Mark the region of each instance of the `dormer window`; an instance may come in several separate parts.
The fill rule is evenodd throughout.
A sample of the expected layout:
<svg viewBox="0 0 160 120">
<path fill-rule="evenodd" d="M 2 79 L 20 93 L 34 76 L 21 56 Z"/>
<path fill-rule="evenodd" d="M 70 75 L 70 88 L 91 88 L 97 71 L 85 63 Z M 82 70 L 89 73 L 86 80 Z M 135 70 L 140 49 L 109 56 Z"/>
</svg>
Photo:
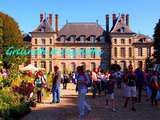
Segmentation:
<svg viewBox="0 0 160 120">
<path fill-rule="evenodd" d="M 70 41 L 74 41 L 75 40 L 75 36 L 71 36 L 70 39 Z"/>
<path fill-rule="evenodd" d="M 90 39 L 90 41 L 95 41 L 95 36 L 91 36 Z"/>
<path fill-rule="evenodd" d="M 85 41 L 85 36 L 80 36 L 80 41 Z"/>
<path fill-rule="evenodd" d="M 64 41 L 65 40 L 65 36 L 61 36 L 60 39 L 60 41 Z"/>
</svg>

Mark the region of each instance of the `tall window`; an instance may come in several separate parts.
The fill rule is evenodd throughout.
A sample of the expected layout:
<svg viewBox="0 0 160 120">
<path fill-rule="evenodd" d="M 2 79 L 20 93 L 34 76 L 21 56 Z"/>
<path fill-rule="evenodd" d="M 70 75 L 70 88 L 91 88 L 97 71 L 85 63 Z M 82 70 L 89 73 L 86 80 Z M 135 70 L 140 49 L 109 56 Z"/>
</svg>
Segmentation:
<svg viewBox="0 0 160 120">
<path fill-rule="evenodd" d="M 114 50 L 114 56 L 117 57 L 117 47 L 115 47 Z"/>
<path fill-rule="evenodd" d="M 81 48 L 80 50 L 80 54 L 81 58 L 86 58 L 86 49 L 85 48 Z"/>
<path fill-rule="evenodd" d="M 37 39 L 35 39 L 35 44 L 37 44 Z"/>
<path fill-rule="evenodd" d="M 114 39 L 114 44 L 117 44 L 117 39 Z"/>
<path fill-rule="evenodd" d="M 61 48 L 61 57 L 64 58 L 65 58 L 65 48 Z"/>
<path fill-rule="evenodd" d="M 50 39 L 50 44 L 52 44 L 52 39 Z"/>
<path fill-rule="evenodd" d="M 95 48 L 90 48 L 90 50 L 91 58 L 95 58 Z"/>
<path fill-rule="evenodd" d="M 121 57 L 125 57 L 125 48 L 121 48 Z"/>
<path fill-rule="evenodd" d="M 95 70 L 93 69 L 96 68 L 96 65 L 93 61 L 91 64 L 91 71 Z"/>
<path fill-rule="evenodd" d="M 52 58 L 52 48 L 50 46 L 49 51 L 49 57 Z"/>
<path fill-rule="evenodd" d="M 45 61 L 41 61 L 41 68 L 46 68 L 46 62 Z"/>
<path fill-rule="evenodd" d="M 132 42 L 130 38 L 129 40 L 129 44 L 133 43 Z"/>
<path fill-rule="evenodd" d="M 75 48 L 71 48 L 71 58 L 76 58 L 76 49 Z"/>
<path fill-rule="evenodd" d="M 142 56 L 143 54 L 142 48 L 139 47 L 138 50 L 138 56 Z"/>
<path fill-rule="evenodd" d="M 125 39 L 121 39 L 121 44 L 125 44 Z"/>
<path fill-rule="evenodd" d="M 129 48 L 129 57 L 132 57 L 132 50 L 133 49 Z"/>
<path fill-rule="evenodd" d="M 45 58 L 46 54 L 46 48 L 41 48 L 42 52 L 42 58 Z"/>
<path fill-rule="evenodd" d="M 49 72 L 52 72 L 52 61 L 49 61 Z"/>
<path fill-rule="evenodd" d="M 34 50 L 35 58 L 37 58 L 37 52 L 38 54 L 37 49 L 38 48 L 34 48 L 35 52 Z"/>
<path fill-rule="evenodd" d="M 147 49 L 147 57 L 150 57 L 151 53 L 151 51 L 149 47 Z"/>
<path fill-rule="evenodd" d="M 42 45 L 45 45 L 45 41 L 46 43 L 45 39 L 42 39 Z"/>
</svg>

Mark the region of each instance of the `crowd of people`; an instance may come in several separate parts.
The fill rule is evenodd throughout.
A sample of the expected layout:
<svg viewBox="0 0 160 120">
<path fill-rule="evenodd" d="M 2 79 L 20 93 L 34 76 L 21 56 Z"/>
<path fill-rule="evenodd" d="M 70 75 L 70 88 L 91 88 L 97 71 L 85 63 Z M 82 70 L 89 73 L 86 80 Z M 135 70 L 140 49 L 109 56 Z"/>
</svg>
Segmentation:
<svg viewBox="0 0 160 120">
<path fill-rule="evenodd" d="M 79 95 L 80 113 L 79 112 L 80 117 L 84 117 L 87 113 L 91 111 L 91 109 L 90 105 L 86 102 L 85 97 L 87 93 L 88 86 L 91 87 L 93 98 L 96 98 L 97 96 L 101 96 L 102 93 L 104 93 L 106 101 L 106 106 L 108 106 L 110 102 L 113 113 L 117 111 L 116 101 L 116 93 L 115 91 L 119 89 L 121 90 L 123 94 L 122 95 L 124 99 L 124 108 L 127 108 L 130 99 L 131 101 L 131 110 L 136 112 L 135 103 L 141 103 L 142 101 L 142 93 L 145 93 L 146 97 L 150 99 L 152 106 L 158 106 L 158 100 L 160 100 L 160 86 L 159 73 L 156 71 L 147 71 L 143 72 L 141 68 L 137 68 L 134 72 L 132 66 L 130 66 L 124 71 L 123 72 L 117 69 L 116 71 L 109 72 L 105 72 L 102 70 L 98 70 L 94 69 L 93 71 L 89 72 L 84 70 L 83 66 L 79 66 L 77 69 L 77 83 Z M 92 83 L 91 86 L 90 86 L 90 82 Z"/>
<path fill-rule="evenodd" d="M 79 98 L 79 116 L 82 118 L 92 110 L 90 105 L 87 103 L 86 99 L 86 95 L 89 91 L 88 87 L 92 93 L 93 100 L 94 98 L 104 95 L 105 97 L 105 103 L 103 103 L 107 106 L 111 104 L 111 108 L 113 112 L 117 112 L 117 105 L 116 100 L 117 102 L 116 92 L 114 91 L 119 90 L 124 94 L 120 95 L 124 98 L 124 108 L 127 108 L 129 101 L 131 101 L 131 109 L 132 111 L 136 111 L 135 105 L 136 101 L 137 103 L 141 103 L 142 101 L 142 93 L 146 93 L 146 100 L 150 100 L 152 105 L 154 106 L 158 106 L 158 101 L 160 98 L 160 86 L 159 73 L 156 71 L 147 71 L 143 72 L 141 68 L 137 68 L 134 72 L 132 66 L 130 66 L 124 71 L 123 72 L 117 69 L 117 70 L 109 72 L 94 68 L 93 71 L 86 71 L 83 66 L 79 66 L 77 67 L 77 71 L 70 74 L 65 73 L 62 75 L 61 71 L 60 71 L 58 66 L 54 66 L 54 73 L 52 76 L 52 99 L 51 103 L 60 103 L 60 84 L 63 83 L 63 89 L 67 89 L 67 83 L 71 82 L 76 85 L 76 91 L 78 92 Z M 37 89 L 37 101 L 41 103 L 41 89 L 39 88 L 45 87 L 45 83 L 47 82 L 46 78 L 41 72 L 37 72 L 35 81 L 35 85 Z M 38 82 L 39 83 L 43 83 L 43 84 L 39 86 Z"/>
</svg>

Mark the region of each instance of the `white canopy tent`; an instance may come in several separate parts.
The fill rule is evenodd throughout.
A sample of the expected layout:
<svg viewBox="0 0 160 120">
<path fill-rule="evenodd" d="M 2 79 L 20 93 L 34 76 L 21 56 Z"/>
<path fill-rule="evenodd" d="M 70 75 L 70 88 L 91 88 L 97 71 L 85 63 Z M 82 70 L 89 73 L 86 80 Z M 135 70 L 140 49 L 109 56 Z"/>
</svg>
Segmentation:
<svg viewBox="0 0 160 120">
<path fill-rule="evenodd" d="M 28 65 L 20 69 L 22 71 L 32 71 L 33 72 L 38 71 L 38 68 L 31 64 Z"/>
</svg>

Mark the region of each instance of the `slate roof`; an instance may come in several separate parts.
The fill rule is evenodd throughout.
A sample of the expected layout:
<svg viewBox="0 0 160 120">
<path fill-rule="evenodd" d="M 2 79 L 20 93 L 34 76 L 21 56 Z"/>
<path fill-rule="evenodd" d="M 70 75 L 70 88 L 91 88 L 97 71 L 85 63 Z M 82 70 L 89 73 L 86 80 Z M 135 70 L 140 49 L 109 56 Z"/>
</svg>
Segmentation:
<svg viewBox="0 0 160 120">
<path fill-rule="evenodd" d="M 135 43 L 152 43 L 153 42 L 152 38 L 151 38 L 148 36 L 142 34 L 138 34 L 133 38 L 136 40 Z"/>
<path fill-rule="evenodd" d="M 119 15 L 116 21 L 116 23 L 112 28 L 110 32 L 113 33 L 133 33 L 134 35 L 134 32 L 130 30 L 132 29 L 128 28 L 130 27 L 126 25 L 125 22 L 122 21 L 121 15 Z M 123 32 L 121 32 L 121 29 L 123 29 Z"/>
<path fill-rule="evenodd" d="M 48 18 L 44 18 L 40 24 L 33 32 L 53 32 L 52 26 L 50 25 L 49 20 Z"/>
<path fill-rule="evenodd" d="M 69 36 L 76 35 L 74 36 L 78 37 L 82 35 L 86 35 L 84 36 L 88 37 L 92 35 L 96 36 L 97 37 L 102 36 L 104 34 L 104 30 L 98 23 L 94 22 L 93 23 L 91 22 L 86 23 L 85 21 L 84 23 L 82 22 L 80 23 L 68 23 L 65 25 L 64 26 L 58 33 L 58 35 L 59 37 L 63 35 L 67 36 L 65 37 L 71 37 Z"/>
</svg>

